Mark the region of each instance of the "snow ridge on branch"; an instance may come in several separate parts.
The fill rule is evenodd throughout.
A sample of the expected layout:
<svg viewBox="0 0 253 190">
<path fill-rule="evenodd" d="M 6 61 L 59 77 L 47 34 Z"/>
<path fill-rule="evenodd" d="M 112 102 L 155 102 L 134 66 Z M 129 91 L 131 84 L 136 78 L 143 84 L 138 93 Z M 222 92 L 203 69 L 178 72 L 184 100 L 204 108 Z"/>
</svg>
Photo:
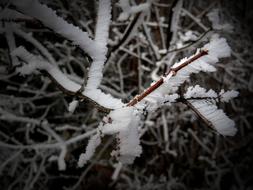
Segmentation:
<svg viewBox="0 0 253 190">
<path fill-rule="evenodd" d="M 58 85 L 59 85 L 66 91 L 73 95 L 81 88 L 81 85 L 69 79 L 58 67 L 54 66 L 45 60 L 28 52 L 24 47 L 19 47 L 13 51 L 11 54 L 20 58 L 27 63 L 25 64 L 24 64 L 20 67 L 17 68 L 17 72 L 18 72 L 22 75 L 26 75 L 31 74 L 37 71 L 43 70 L 47 72 L 57 84 Z M 81 92 L 81 95 L 86 97 L 95 102 L 103 107 L 107 108 L 114 109 L 121 107 L 124 105 L 120 100 L 113 97 L 109 94 L 104 94 L 101 90 L 97 89 L 93 90 L 92 90 Z"/>
<path fill-rule="evenodd" d="M 196 108 L 192 111 L 196 111 L 204 117 L 208 123 L 210 127 L 214 128 L 219 133 L 225 136 L 233 136 L 236 134 L 237 130 L 235 127 L 235 125 L 234 121 L 229 118 L 228 117 L 223 111 L 223 110 L 217 108 L 215 104 L 218 99 L 222 102 L 226 102 L 229 100 L 238 96 L 238 92 L 236 91 L 228 91 L 224 93 L 224 89 L 219 95 L 211 89 L 208 91 L 198 85 L 194 86 L 190 86 L 187 90 L 188 91 L 184 94 L 184 98 L 187 99 L 188 103 L 189 103 Z"/>
<path fill-rule="evenodd" d="M 153 105 L 150 107 L 157 107 L 152 104 L 157 103 L 158 107 L 161 99 L 165 97 L 166 94 L 171 94 L 176 92 L 181 84 L 188 80 L 191 74 L 195 73 L 199 73 L 200 71 L 207 72 L 212 72 L 216 71 L 214 64 L 218 62 L 220 58 L 224 58 L 230 56 L 231 49 L 224 38 L 219 38 L 215 35 L 211 40 L 211 41 L 189 58 L 185 58 L 174 64 L 166 75 L 161 79 L 162 83 L 157 89 L 153 91 L 144 98 L 143 101 L 139 102 L 136 106 L 143 104 L 148 105 L 146 106 Z M 208 53 L 201 55 L 201 54 L 202 51 L 206 51 Z M 192 59 L 194 59 L 193 61 L 187 62 Z M 198 58 L 194 57 L 198 56 Z M 175 73 L 175 69 L 177 70 Z"/>
<path fill-rule="evenodd" d="M 70 40 L 74 43 L 79 46 L 92 57 L 95 57 L 98 47 L 96 47 L 96 45 L 86 32 L 82 31 L 80 28 L 69 23 L 57 15 L 55 11 L 43 4 L 41 4 L 36 0 L 12 0 L 12 4 L 14 4 L 17 8 L 19 10 L 25 14 L 35 18 L 42 22 L 44 25 L 53 30 L 57 33 Z"/>
</svg>

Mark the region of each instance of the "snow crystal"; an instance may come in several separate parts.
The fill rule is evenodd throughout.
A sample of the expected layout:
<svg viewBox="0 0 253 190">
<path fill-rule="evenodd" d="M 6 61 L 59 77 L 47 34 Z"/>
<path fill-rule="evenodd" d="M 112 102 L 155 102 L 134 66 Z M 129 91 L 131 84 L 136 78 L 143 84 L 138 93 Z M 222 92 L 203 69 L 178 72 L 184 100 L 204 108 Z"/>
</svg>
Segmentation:
<svg viewBox="0 0 253 190">
<path fill-rule="evenodd" d="M 24 61 L 28 63 L 16 69 L 18 73 L 19 72 L 22 74 L 30 74 L 35 71 L 38 70 L 44 70 L 48 72 L 53 78 L 61 86 L 65 89 L 73 93 L 77 92 L 81 87 L 81 85 L 71 80 L 55 66 L 52 65 L 46 61 L 41 58 L 30 53 L 23 47 L 19 47 L 12 52 L 12 55 L 17 56 L 24 60 Z M 121 100 L 113 97 L 109 94 L 107 94 L 103 93 L 100 89 L 95 89 L 91 90 L 87 90 L 81 93 L 85 96 L 86 96 L 100 105 L 107 108 L 112 109 L 120 108 L 124 106 L 124 105 Z"/>
<path fill-rule="evenodd" d="M 119 148 L 120 148 L 119 152 L 120 154 L 119 161 L 126 164 L 132 164 L 133 162 L 136 157 L 139 157 L 142 152 L 142 148 L 140 145 L 140 139 L 139 135 L 138 130 L 139 119 L 138 116 L 133 116 L 128 126 L 128 130 L 124 130 L 120 131 L 118 135 L 119 141 Z"/>
<path fill-rule="evenodd" d="M 107 117 L 111 118 L 112 122 L 113 123 L 108 123 L 101 128 L 103 134 L 114 134 L 121 131 L 126 130 L 128 130 L 128 125 L 130 124 L 131 120 L 133 117 L 134 112 L 134 108 L 132 107 L 122 107 L 124 108 L 116 109 L 114 110 L 110 112 L 110 113 Z"/>
<path fill-rule="evenodd" d="M 217 108 L 217 106 L 205 100 L 189 100 L 189 101 L 207 120 L 211 122 L 213 127 L 217 130 L 217 132 L 225 136 L 233 136 L 236 134 L 237 130 L 235 127 L 235 125 L 234 121 L 227 117 L 227 116 L 223 111 L 223 110 Z"/>
<path fill-rule="evenodd" d="M 102 79 L 102 71 L 106 60 L 107 46 L 106 48 L 108 38 L 110 21 L 111 21 L 111 5 L 110 0 L 100 0 L 99 2 L 98 15 L 95 37 L 95 42 L 98 48 L 96 51 L 96 54 L 89 70 L 88 77 L 87 86 L 86 84 L 85 90 L 96 89 L 99 85 Z"/>
<path fill-rule="evenodd" d="M 79 102 L 77 100 L 73 100 L 73 101 L 69 103 L 68 110 L 69 112 L 73 113 L 78 105 Z"/>
<path fill-rule="evenodd" d="M 53 10 L 49 8 L 45 5 L 41 4 L 36 0 L 12 0 L 12 2 L 17 8 L 19 10 L 23 13 L 35 18 L 39 20 L 46 26 L 68 39 L 72 41 L 76 44 L 78 45 L 92 57 L 96 57 L 97 52 L 99 48 L 97 48 L 96 44 L 91 40 L 87 33 L 83 31 L 79 28 L 78 27 L 68 23 L 68 22 L 64 20 L 56 14 Z"/>
<path fill-rule="evenodd" d="M 224 38 L 220 38 L 216 35 L 214 35 L 208 44 L 203 47 L 203 49 L 208 51 L 208 54 L 202 56 L 188 65 L 182 68 L 174 75 L 170 72 L 166 77 L 163 77 L 164 83 L 154 91 L 147 96 L 135 106 L 140 108 L 145 107 L 150 111 L 154 110 L 160 106 L 164 101 L 166 95 L 171 93 L 175 93 L 180 85 L 190 78 L 191 73 L 198 73 L 201 71 L 208 72 L 212 72 L 216 71 L 215 67 L 211 64 L 217 63 L 220 58 L 229 57 L 231 50 Z M 217 97 L 217 94 L 212 90 L 207 91 L 199 86 L 195 86 L 195 88 L 191 87 L 186 95 L 187 98 L 192 96 L 205 97 L 205 96 L 212 97 Z M 184 58 L 179 61 L 172 66 L 173 69 L 181 65 L 186 61 L 190 59 L 199 54 L 200 50 L 198 49 L 195 54 L 188 58 Z"/>
<path fill-rule="evenodd" d="M 167 105 L 169 105 L 174 102 L 176 102 L 176 99 L 180 98 L 179 97 L 179 95 L 175 93 L 176 94 L 166 95 L 165 96 L 163 100 L 165 102 L 166 102 Z"/>
<path fill-rule="evenodd" d="M 130 6 L 129 1 L 127 0 L 120 0 L 119 3 L 119 5 L 123 11 L 122 12 L 119 16 L 118 19 L 120 21 L 124 21 L 128 19 L 131 14 L 134 14 L 140 12 L 145 11 L 150 7 L 150 3 L 142 3 L 138 5 Z"/>
<path fill-rule="evenodd" d="M 220 100 L 223 102 L 228 102 L 232 99 L 237 97 L 239 94 L 239 92 L 234 90 L 229 91 L 225 92 L 224 92 L 223 88 L 219 94 L 220 96 Z"/>
<path fill-rule="evenodd" d="M 112 109 L 115 109 L 123 107 L 124 105 L 120 99 L 115 98 L 109 94 L 107 94 L 103 93 L 100 89 L 94 89 L 92 90 L 85 90 L 83 93 L 83 94 L 104 107 Z"/>
<path fill-rule="evenodd" d="M 208 50 L 208 57 L 219 58 L 217 59 L 228 57 L 231 55 L 231 49 L 227 43 L 226 39 L 224 38 L 218 38 L 215 34 L 209 43 L 207 44 L 202 48 Z"/>
<path fill-rule="evenodd" d="M 211 89 L 208 92 L 207 90 L 203 88 L 198 85 L 194 86 L 194 87 L 192 86 L 188 87 L 187 91 L 184 95 L 184 96 L 186 99 L 193 98 L 204 98 L 202 97 L 211 98 L 217 98 L 218 96 L 216 92 Z"/>
<path fill-rule="evenodd" d="M 91 137 L 86 148 L 86 152 L 81 154 L 79 157 L 78 163 L 78 167 L 83 167 L 87 162 L 94 154 L 95 153 L 95 149 L 101 144 L 101 138 L 99 130 L 95 135 Z"/>
<path fill-rule="evenodd" d="M 230 24 L 226 23 L 221 23 L 221 20 L 219 14 L 219 10 L 217 9 L 213 9 L 212 11 L 207 14 L 207 16 L 209 20 L 212 24 L 212 28 L 218 30 L 229 31 L 233 30 L 233 28 Z"/>
<path fill-rule="evenodd" d="M 112 122 L 106 124 L 101 127 L 101 130 L 103 134 L 117 134 L 119 141 L 118 148 L 119 146 L 119 161 L 125 164 L 130 164 L 134 161 L 135 157 L 139 157 L 142 152 L 142 147 L 140 146 L 140 142 L 138 130 L 138 127 L 140 119 L 134 107 L 124 107 L 110 112 L 110 114 L 106 117 L 110 118 Z M 116 154 L 114 150 L 112 154 Z"/>
</svg>

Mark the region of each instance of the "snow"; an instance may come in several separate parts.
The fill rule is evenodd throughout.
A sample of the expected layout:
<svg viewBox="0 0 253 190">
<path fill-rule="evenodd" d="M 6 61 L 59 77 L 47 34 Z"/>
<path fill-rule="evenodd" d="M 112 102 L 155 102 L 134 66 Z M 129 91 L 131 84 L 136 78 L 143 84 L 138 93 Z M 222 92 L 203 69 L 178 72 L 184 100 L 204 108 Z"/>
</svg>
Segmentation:
<svg viewBox="0 0 253 190">
<path fill-rule="evenodd" d="M 233 28 L 230 24 L 226 23 L 222 23 L 219 15 L 219 10 L 217 9 L 213 9 L 212 11 L 207 14 L 207 16 L 209 20 L 212 24 L 212 28 L 218 30 L 229 31 L 233 30 Z"/>
<path fill-rule="evenodd" d="M 134 108 L 132 107 L 123 107 L 123 108 L 112 111 L 110 113 L 107 117 L 108 117 L 112 119 L 112 123 L 109 123 L 103 126 L 102 130 L 101 128 L 103 134 L 114 134 L 121 131 L 128 130 L 128 127 L 134 115 Z"/>
<path fill-rule="evenodd" d="M 207 72 L 212 72 L 216 71 L 215 67 L 212 65 L 219 61 L 220 58 L 224 58 L 230 56 L 231 50 L 224 38 L 219 38 L 215 34 L 211 39 L 209 43 L 205 45 L 202 49 L 208 51 L 208 54 L 201 57 L 181 69 L 177 72 L 175 76 L 173 76 L 171 71 L 166 77 L 163 77 L 164 83 L 157 89 L 144 98 L 139 104 L 142 104 L 136 106 L 143 107 L 143 104 L 147 104 L 151 105 L 149 107 L 154 110 L 158 107 L 154 104 L 160 105 L 159 104 L 166 94 L 171 94 L 176 92 L 181 84 L 188 80 L 192 73 L 199 73 L 200 71 Z M 195 54 L 188 58 L 184 58 L 179 61 L 172 66 L 172 68 L 176 68 L 182 64 L 186 61 L 197 55 L 201 51 L 198 49 Z M 214 95 L 215 92 L 209 91 L 209 93 Z"/>
<path fill-rule="evenodd" d="M 222 89 L 220 93 L 219 92 L 221 102 L 228 102 L 232 99 L 238 97 L 239 93 L 239 92 L 234 90 L 228 91 L 226 92 Z"/>
<path fill-rule="evenodd" d="M 46 62 L 44 62 L 39 58 L 30 53 L 22 46 L 20 46 L 12 51 L 11 54 L 12 56 L 16 56 L 21 58 L 28 64 L 24 64 L 23 66 L 17 68 L 17 72 L 18 72 L 22 75 L 26 75 L 31 74 L 37 70 L 40 69 L 47 69 L 51 66 Z"/>
<path fill-rule="evenodd" d="M 73 113 L 78 105 L 79 102 L 77 100 L 73 100 L 73 101 L 69 103 L 68 110 L 69 112 Z"/>
<path fill-rule="evenodd" d="M 96 149 L 101 143 L 101 138 L 99 130 L 95 135 L 91 137 L 86 148 L 86 152 L 81 154 L 79 157 L 78 163 L 78 167 L 83 167 L 87 162 L 87 161 L 91 159 L 91 158 L 94 154 Z"/>
<path fill-rule="evenodd" d="M 217 132 L 225 136 L 233 136 L 236 134 L 237 130 L 235 127 L 235 125 L 234 121 L 227 117 L 227 116 L 223 111 L 223 110 L 217 108 L 217 106 L 205 100 L 189 100 L 189 101 L 207 120 L 211 122 L 213 127 L 217 130 Z"/>
<path fill-rule="evenodd" d="M 17 56 L 24 60 L 27 64 L 25 64 L 17 69 L 17 73 L 18 72 L 23 75 L 27 75 L 32 73 L 38 70 L 44 70 L 48 72 L 54 79 L 59 84 L 65 89 L 73 93 L 77 92 L 81 87 L 81 85 L 71 80 L 57 67 L 52 65 L 45 60 L 28 52 L 25 48 L 21 46 L 13 51 L 11 55 Z M 100 105 L 107 108 L 112 109 L 123 107 L 124 105 L 121 100 L 113 97 L 109 94 L 107 94 L 103 93 L 100 89 L 94 89 L 90 90 L 87 90 L 81 93 L 86 96 Z"/>
<path fill-rule="evenodd" d="M 51 9 L 45 5 L 41 4 L 36 0 L 12 0 L 12 2 L 16 7 L 17 9 L 23 13 L 35 18 L 39 20 L 46 26 L 50 28 L 59 34 L 72 41 L 79 46 L 92 57 L 96 57 L 97 49 L 98 49 L 96 45 L 86 32 L 62 19 L 61 17 L 57 16 L 56 12 Z"/>
<path fill-rule="evenodd" d="M 59 170 L 62 171 L 66 170 L 66 164 L 65 159 L 64 159 L 67 153 L 67 149 L 65 145 L 63 144 L 61 147 L 61 151 L 57 161 Z"/>
<path fill-rule="evenodd" d="M 188 30 L 188 31 L 184 33 L 180 32 L 178 33 L 180 38 L 181 41 L 182 39 L 182 42 L 195 41 L 198 39 L 197 35 L 195 34 L 197 33 L 191 30 Z"/>
<path fill-rule="evenodd" d="M 133 107 L 125 107 L 117 109 L 110 112 L 103 120 L 99 125 L 97 134 L 90 139 L 86 149 L 86 152 L 80 155 L 79 159 L 78 166 L 81 167 L 91 158 L 94 153 L 96 148 L 101 142 L 101 136 L 107 135 L 111 135 L 116 134 L 118 139 L 117 143 L 118 148 L 117 150 L 113 150 L 111 154 L 116 156 L 122 164 L 129 164 L 133 163 L 134 159 L 139 156 L 142 152 L 142 148 L 140 145 L 140 141 L 139 136 L 138 127 L 140 120 L 137 110 Z"/>
<path fill-rule="evenodd" d="M 109 32 L 109 27 L 111 19 L 111 5 L 110 0 L 100 0 L 99 3 L 98 12 L 98 16 L 96 28 L 95 38 L 95 42 L 98 48 L 96 51 L 96 55 L 93 60 L 93 62 L 89 70 L 87 85 L 86 85 L 85 89 L 96 89 L 99 85 L 102 79 L 102 71 L 106 60 L 107 46 L 106 48 Z"/>
<path fill-rule="evenodd" d="M 109 94 L 106 94 L 99 89 L 93 89 L 91 90 L 85 90 L 83 93 L 83 94 L 91 99 L 104 107 L 112 109 L 115 109 L 123 107 L 124 105 L 120 99 L 115 98 Z"/>
<path fill-rule="evenodd" d="M 150 3 L 142 3 L 138 5 L 130 6 L 129 1 L 130 0 L 120 0 L 119 3 L 120 8 L 121 6 L 122 12 L 119 16 L 118 19 L 119 21 L 123 21 L 127 20 L 130 16 L 130 15 L 135 14 L 139 12 L 145 11 L 150 7 Z"/>
<path fill-rule="evenodd" d="M 213 35 L 213 36 L 210 43 L 207 44 L 202 48 L 208 50 L 208 58 L 216 58 L 218 59 L 228 57 L 231 55 L 231 49 L 227 43 L 226 39 L 224 38 L 220 38 L 216 35 Z M 214 64 L 212 63 L 211 63 L 209 64 Z"/>
<path fill-rule="evenodd" d="M 163 102 L 166 102 L 166 105 L 170 105 L 172 103 L 176 102 L 176 100 L 180 97 L 176 92 L 175 94 L 167 95 L 166 94 L 163 100 Z"/>
<path fill-rule="evenodd" d="M 139 156 L 142 152 L 142 148 L 140 145 L 140 139 L 138 131 L 138 127 L 140 119 L 134 107 L 123 107 L 125 108 L 117 109 L 111 112 L 108 116 L 112 121 L 112 123 L 108 123 L 101 128 L 102 133 L 105 134 L 113 134 L 117 133 L 117 137 L 119 140 L 118 148 L 119 146 L 119 151 L 118 153 L 119 155 L 118 160 L 124 164 L 129 164 L 133 163 L 134 159 Z M 113 151 L 114 155 L 116 151 Z"/>
<path fill-rule="evenodd" d="M 14 33 L 19 36 L 26 40 L 26 41 L 30 43 L 39 50 L 44 57 L 52 64 L 56 65 L 56 61 L 55 60 L 49 51 L 37 40 L 32 35 L 32 33 L 23 32 L 22 30 L 17 27 L 13 27 Z"/>
<path fill-rule="evenodd" d="M 204 88 L 203 88 L 198 85 L 194 86 L 192 86 L 188 87 L 187 91 L 184 95 L 184 96 L 186 99 L 193 98 L 217 98 L 218 96 L 218 94 L 214 91 L 211 89 L 208 91 Z"/>
</svg>

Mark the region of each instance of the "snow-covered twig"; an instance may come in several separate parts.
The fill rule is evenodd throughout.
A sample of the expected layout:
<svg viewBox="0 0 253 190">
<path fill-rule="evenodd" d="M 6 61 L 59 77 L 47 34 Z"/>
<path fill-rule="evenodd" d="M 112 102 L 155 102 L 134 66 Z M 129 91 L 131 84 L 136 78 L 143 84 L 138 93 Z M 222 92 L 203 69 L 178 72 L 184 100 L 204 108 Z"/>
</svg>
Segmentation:
<svg viewBox="0 0 253 190">
<path fill-rule="evenodd" d="M 60 17 L 51 9 L 45 5 L 41 4 L 36 0 L 21 0 L 23 1 L 15 0 L 10 1 L 15 5 L 17 9 L 25 14 L 35 18 L 39 20 L 46 26 L 53 30 L 57 33 L 72 41 L 79 46 L 93 58 L 96 57 L 97 52 L 99 48 L 93 40 L 89 37 L 87 33 L 83 31 L 79 28 L 78 27 L 68 23 L 68 22 L 64 20 Z"/>
<path fill-rule="evenodd" d="M 111 5 L 110 0 L 101 0 L 99 1 L 98 12 L 98 16 L 96 28 L 95 39 L 95 43 L 98 49 L 96 51 L 96 55 L 92 57 L 94 57 L 93 62 L 89 70 L 88 79 L 87 84 L 85 88 L 86 91 L 90 90 L 97 89 L 102 79 L 102 72 L 106 59 L 107 47 L 107 42 L 109 34 L 109 27 L 111 19 Z"/>
<path fill-rule="evenodd" d="M 98 89 L 81 92 L 79 92 L 81 85 L 73 81 L 66 77 L 66 75 L 62 73 L 63 72 L 58 69 L 58 67 L 52 65 L 45 60 L 30 53 L 25 49 L 22 47 L 18 48 L 12 52 L 12 55 L 18 56 L 20 58 L 24 60 L 27 64 L 24 65 L 16 69 L 21 74 L 25 75 L 30 74 L 39 70 L 43 70 L 47 72 L 50 77 L 57 85 L 62 91 L 70 95 L 72 95 L 76 96 L 81 99 L 87 99 L 95 105 L 96 105 L 104 111 L 107 111 L 111 109 L 115 109 L 123 106 L 124 104 L 118 99 L 112 97 L 111 95 L 103 93 L 102 91 Z"/>
</svg>

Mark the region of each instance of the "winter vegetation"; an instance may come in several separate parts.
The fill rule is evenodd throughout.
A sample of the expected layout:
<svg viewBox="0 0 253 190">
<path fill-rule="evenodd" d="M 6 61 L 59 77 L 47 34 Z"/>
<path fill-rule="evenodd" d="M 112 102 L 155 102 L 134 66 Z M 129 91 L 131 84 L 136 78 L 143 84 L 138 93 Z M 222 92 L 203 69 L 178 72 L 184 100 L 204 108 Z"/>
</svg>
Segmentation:
<svg viewBox="0 0 253 190">
<path fill-rule="evenodd" d="M 123 0 L 74 1 L 56 0 L 2 0 L 0 4 L 1 63 L 0 68 L 0 125 L 0 164 L 1 186 L 5 189 L 153 189 L 252 189 L 252 153 L 249 148 L 252 143 L 252 134 L 251 126 L 252 118 L 250 98 L 253 90 L 251 43 L 251 38 L 233 8 L 225 1 L 202 1 L 174 0 L 170 1 L 150 0 L 145 1 Z"/>
</svg>

